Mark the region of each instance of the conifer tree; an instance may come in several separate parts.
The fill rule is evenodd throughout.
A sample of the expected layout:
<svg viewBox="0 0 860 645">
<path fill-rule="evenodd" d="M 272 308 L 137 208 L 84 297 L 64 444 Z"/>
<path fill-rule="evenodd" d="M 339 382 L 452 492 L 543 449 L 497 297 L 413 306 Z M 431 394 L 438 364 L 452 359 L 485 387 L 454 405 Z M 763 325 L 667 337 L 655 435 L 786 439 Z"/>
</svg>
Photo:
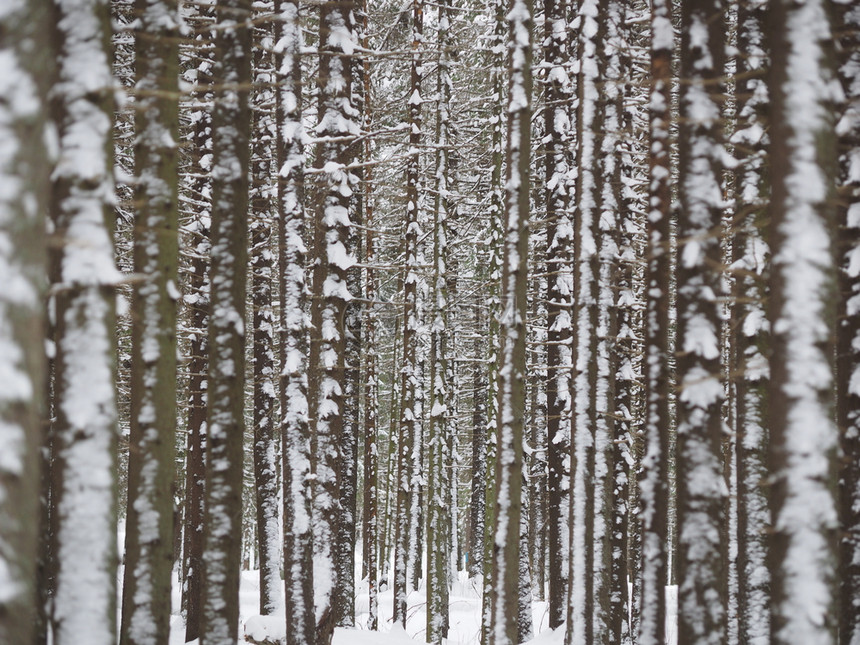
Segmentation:
<svg viewBox="0 0 860 645">
<path fill-rule="evenodd" d="M 0 85 L 0 183 L 4 187 L 0 197 L 0 264 L 4 286 L 0 302 L 0 372 L 4 383 L 0 397 L 0 428 L 3 456 L 0 466 L 0 601 L 0 641 L 26 644 L 35 641 L 37 612 L 36 567 L 39 524 L 39 500 L 42 405 L 46 365 L 42 324 L 46 279 L 46 250 L 44 231 L 44 214 L 50 189 L 50 159 L 45 145 L 49 80 L 53 69 L 50 29 L 51 3 L 46 1 L 29 2 L 25 0 L 7 3 L 0 17 L 0 58 L 4 67 Z M 104 339 L 110 331 L 98 314 L 106 304 L 98 288 L 88 284 L 83 290 L 90 302 L 77 302 L 85 318 Z M 111 590 L 110 565 L 115 563 L 114 551 L 94 555 L 93 567 L 96 586 L 107 585 Z M 100 144 L 105 144 L 110 125 L 110 112 L 100 110 L 108 104 L 93 106 L 93 116 L 99 116 Z M 105 41 L 84 39 L 101 55 L 95 59 L 106 69 L 106 52 L 98 46 Z M 92 603 L 93 613 L 108 622 L 108 604 Z M 115 430 L 115 407 L 111 406 L 105 416 L 111 436 Z M 94 203 L 95 224 L 103 225 L 103 202 Z M 113 540 L 110 521 L 97 536 L 99 540 Z M 96 367 L 107 373 L 112 365 L 109 352 L 103 365 Z M 84 266 L 78 276 L 68 273 L 66 278 L 90 278 Z M 115 512 L 115 505 L 101 511 L 111 520 Z M 107 164 L 93 169 L 96 176 L 103 176 Z M 96 20 L 96 36 L 106 23 Z M 112 464 L 112 453 L 105 451 L 101 454 Z M 108 384 L 108 397 L 113 403 L 113 391 Z"/>
<path fill-rule="evenodd" d="M 250 125 L 249 92 L 251 77 L 251 35 L 247 25 L 252 15 L 249 0 L 227 0 L 216 7 L 217 25 L 215 31 L 213 81 L 216 93 L 212 119 L 213 146 L 212 167 L 212 207 L 209 339 L 210 357 L 208 380 L 205 528 L 203 564 L 201 644 L 224 645 L 236 643 L 239 618 L 238 596 L 242 530 L 242 493 L 244 418 L 246 276 L 248 237 L 248 182 Z"/>
<path fill-rule="evenodd" d="M 834 180 L 837 175 L 834 102 L 837 98 L 831 28 L 826 3 L 814 0 L 802 4 L 781 0 L 771 3 L 771 71 L 768 88 L 772 103 L 770 129 L 771 198 L 769 239 L 772 257 L 769 285 L 769 319 L 771 327 L 770 382 L 768 401 L 770 497 L 772 517 L 771 550 L 771 642 L 781 644 L 800 642 L 837 643 L 836 587 L 838 534 L 836 476 L 838 433 L 834 420 L 832 370 L 836 275 L 834 256 Z"/>
<path fill-rule="evenodd" d="M 519 641 L 520 569 L 523 462 L 523 428 L 525 412 L 527 281 L 530 147 L 531 119 L 533 6 L 529 0 L 511 0 L 507 17 L 509 30 L 506 45 L 508 77 L 507 132 L 502 268 L 500 333 L 501 339 L 498 378 L 498 410 L 495 508 L 493 534 L 492 611 L 489 645 L 512 645 Z"/>
</svg>

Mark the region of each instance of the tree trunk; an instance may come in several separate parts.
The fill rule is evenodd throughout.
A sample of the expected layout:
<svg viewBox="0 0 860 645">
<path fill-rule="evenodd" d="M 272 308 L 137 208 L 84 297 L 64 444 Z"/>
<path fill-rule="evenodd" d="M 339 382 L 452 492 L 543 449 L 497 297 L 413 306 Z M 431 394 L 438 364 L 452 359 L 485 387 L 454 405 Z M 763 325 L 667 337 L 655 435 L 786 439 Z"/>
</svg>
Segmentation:
<svg viewBox="0 0 860 645">
<path fill-rule="evenodd" d="M 317 645 L 329 645 L 335 624 L 343 610 L 337 606 L 337 542 L 342 514 L 339 475 L 344 454 L 340 447 L 343 439 L 346 344 L 345 313 L 350 296 L 346 272 L 355 262 L 348 250 L 351 223 L 349 217 L 353 178 L 346 167 L 351 159 L 349 140 L 357 134 L 358 126 L 353 120 L 354 108 L 351 103 L 351 56 L 354 46 L 353 1 L 324 2 L 320 9 L 319 135 L 328 139 L 318 144 L 314 168 L 321 170 L 314 202 L 314 262 L 311 310 L 310 375 L 309 390 L 311 422 L 311 466 L 314 477 L 312 520 L 314 564 L 314 586 Z"/>
<path fill-rule="evenodd" d="M 667 543 L 668 535 L 668 458 L 671 421 L 669 403 L 670 381 L 669 339 L 670 321 L 669 317 L 671 268 L 670 247 L 671 190 L 670 153 L 670 119 L 671 62 L 673 43 L 670 3 L 665 0 L 655 0 L 651 6 L 651 86 L 649 110 L 650 134 L 649 177 L 649 210 L 646 225 L 645 312 L 644 357 L 643 361 L 645 412 L 639 479 L 638 483 L 641 525 L 641 596 L 635 601 L 639 609 L 638 644 L 643 645 L 664 645 L 666 606 L 664 588 L 668 581 Z"/>
<path fill-rule="evenodd" d="M 284 46 L 277 58 L 276 77 L 281 87 L 277 97 L 278 136 L 277 140 L 278 178 L 279 258 L 281 317 L 279 394 L 281 405 L 281 423 L 284 493 L 284 560 L 286 627 L 287 645 L 312 645 L 315 641 L 313 558 L 311 525 L 310 452 L 311 438 L 308 414 L 308 380 L 307 367 L 308 345 L 306 320 L 305 269 L 304 149 L 305 137 L 301 124 L 302 96 L 300 52 L 302 45 L 301 19 L 298 0 L 281 0 L 277 7 L 281 20 L 279 37 Z"/>
<path fill-rule="evenodd" d="M 833 345 L 831 336 L 835 313 L 836 269 L 834 259 L 834 179 L 837 175 L 833 108 L 835 74 L 827 4 L 814 0 L 801 4 L 780 0 L 771 4 L 772 61 L 768 87 L 771 98 L 770 147 L 772 197 L 770 213 L 772 261 L 770 280 L 769 317 L 771 324 L 770 388 L 768 394 L 772 525 L 770 567 L 772 573 L 771 642 L 781 644 L 804 642 L 835 643 L 837 639 L 836 601 L 838 534 L 836 497 L 838 434 L 834 420 L 832 370 Z"/>
<path fill-rule="evenodd" d="M 0 468 L 0 589 L 0 642 L 31 643 L 37 636 L 35 626 L 38 615 L 36 582 L 40 523 L 39 501 L 46 365 L 43 324 L 47 261 L 44 212 L 49 208 L 51 157 L 43 142 L 47 141 L 48 93 L 53 67 L 50 26 L 51 2 L 41 1 L 11 3 L 4 8 L 0 22 L 0 52 L 4 68 L 0 84 L 0 139 L 3 151 L 0 161 L 0 262 L 4 292 L 0 304 L 0 369 L 3 385 L 0 395 L 0 427 L 2 431 L 2 464 Z M 84 297 L 75 302 L 75 313 L 82 313 L 83 322 L 91 322 L 95 336 L 89 349 L 95 349 L 111 330 L 97 314 L 111 311 L 97 286 L 91 284 L 82 289 Z M 110 160 L 105 147 L 111 128 L 110 107 L 106 97 L 92 106 L 92 116 L 99 118 L 92 142 L 98 151 L 87 168 L 95 178 L 104 177 Z M 97 435 L 106 427 L 115 432 L 114 383 L 101 381 L 102 388 L 78 404 L 78 409 L 89 411 L 88 404 L 108 403 L 102 418 L 86 418 Z M 86 202 L 86 195 L 77 219 L 78 226 L 94 225 L 97 241 L 108 241 L 103 199 Z M 115 549 L 104 553 L 94 552 L 82 572 L 91 574 L 90 582 L 116 589 L 106 572 L 115 562 Z M 96 512 L 105 522 L 92 527 L 95 540 L 101 543 L 114 539 L 115 502 Z M 113 363 L 110 343 L 101 356 L 89 356 L 97 376 L 108 376 Z M 99 47 L 104 41 L 83 39 L 83 44 L 98 54 L 94 61 L 102 64 L 94 72 L 107 72 L 107 52 Z M 66 275 L 67 279 L 102 277 L 88 272 L 87 264 Z M 107 623 L 111 618 L 106 604 L 93 603 L 94 613 Z M 71 61 L 67 50 L 61 50 L 60 75 L 66 83 L 75 78 L 61 75 Z M 67 101 L 83 89 L 73 84 L 58 89 Z M 113 484 L 115 471 L 110 467 L 96 474 Z M 95 33 L 108 24 L 106 11 L 102 21 L 95 20 Z M 80 356 L 89 339 L 79 333 Z M 76 541 L 65 543 L 65 548 L 88 547 Z M 100 453 L 112 467 L 113 452 Z M 67 185 L 75 185 L 76 173 L 69 173 Z M 81 487 L 90 488 L 84 471 Z M 78 11 L 96 10 L 84 4 Z M 110 244 L 97 250 L 111 252 Z M 116 489 L 109 487 L 111 502 Z"/>
<path fill-rule="evenodd" d="M 247 225 L 250 116 L 248 97 L 251 78 L 251 35 L 246 23 L 252 16 L 249 0 L 227 0 L 216 7 L 219 28 L 215 33 L 215 57 L 212 83 L 218 89 L 213 114 L 211 269 L 209 336 L 210 360 L 208 377 L 206 502 L 201 639 L 201 645 L 232 645 L 236 643 L 239 618 L 238 594 L 242 546 L 242 503 L 244 416 L 246 275 L 248 235 Z"/>
<path fill-rule="evenodd" d="M 273 7 L 256 5 L 256 19 L 264 24 L 255 28 L 253 54 L 252 129 L 250 207 L 252 328 L 253 332 L 253 451 L 256 505 L 257 549 L 259 556 L 260 593 L 259 608 L 262 615 L 279 613 L 283 608 L 281 585 L 281 555 L 278 498 L 277 446 L 275 432 L 275 368 L 274 345 L 275 328 L 272 301 L 273 257 L 272 229 L 275 203 L 272 188 L 274 153 L 272 137 L 275 105 L 274 86 L 274 62 L 268 49 L 273 35 L 272 26 L 264 21 Z"/>
<path fill-rule="evenodd" d="M 509 28 L 507 43 L 508 91 L 508 137 L 506 155 L 505 210 L 500 330 L 501 342 L 498 379 L 498 407 L 495 514 L 493 530 L 494 535 L 490 645 L 511 645 L 518 643 L 521 533 L 521 497 L 523 478 L 523 426 L 525 410 L 528 226 L 529 205 L 530 131 L 532 78 L 531 74 L 533 10 L 530 0 L 510 0 L 508 16 Z"/>
<path fill-rule="evenodd" d="M 137 180 L 135 196 L 137 215 L 134 239 L 134 271 L 145 279 L 137 284 L 132 295 L 131 422 L 128 474 L 128 498 L 122 612 L 121 644 L 126 645 L 160 644 L 169 638 L 170 595 L 173 554 L 174 521 L 173 494 L 175 466 L 176 399 L 176 334 L 178 242 L 178 42 L 177 35 L 178 5 L 176 0 L 149 1 L 139 0 L 134 7 L 140 24 L 136 39 L 135 175 Z"/>
<path fill-rule="evenodd" d="M 736 174 L 736 231 L 732 240 L 734 278 L 732 338 L 736 344 L 730 367 L 734 387 L 737 436 L 736 440 L 738 537 L 737 573 L 739 640 L 744 643 L 764 643 L 769 641 L 770 574 L 767 559 L 769 525 L 767 452 L 768 434 L 766 424 L 768 375 L 766 360 L 769 332 L 764 309 L 767 276 L 766 265 L 768 250 L 765 242 L 766 210 L 768 195 L 765 120 L 768 106 L 764 75 L 768 60 L 764 40 L 766 6 L 764 2 L 746 2 L 738 6 L 738 48 L 748 55 L 739 57 L 736 89 L 738 122 L 732 141 L 741 169 Z"/>
</svg>

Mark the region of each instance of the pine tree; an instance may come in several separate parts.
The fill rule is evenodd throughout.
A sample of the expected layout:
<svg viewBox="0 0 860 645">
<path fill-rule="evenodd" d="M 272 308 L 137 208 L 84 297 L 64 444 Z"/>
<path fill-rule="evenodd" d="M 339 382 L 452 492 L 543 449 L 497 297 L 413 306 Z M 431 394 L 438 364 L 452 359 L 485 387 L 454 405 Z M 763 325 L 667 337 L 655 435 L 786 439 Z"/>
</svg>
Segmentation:
<svg viewBox="0 0 860 645">
<path fill-rule="evenodd" d="M 646 224 L 646 239 L 644 354 L 643 362 L 645 410 L 640 478 L 638 484 L 640 504 L 639 515 L 642 540 L 641 581 L 641 596 L 634 601 L 640 609 L 637 641 L 643 645 L 660 645 L 664 643 L 666 607 L 664 588 L 668 581 L 668 568 L 666 544 L 668 536 L 668 462 L 670 418 L 669 398 L 670 378 L 669 344 L 670 310 L 669 282 L 671 273 L 670 242 L 671 195 L 670 188 L 670 113 L 671 59 L 674 39 L 669 1 L 655 0 L 651 6 L 651 84 L 649 107 L 649 209 Z"/>
<path fill-rule="evenodd" d="M 424 13 L 422 0 L 412 0 L 412 46 L 407 114 L 409 126 L 409 146 L 406 173 L 406 214 L 403 237 L 405 268 L 405 277 L 403 281 L 403 315 L 400 417 L 398 451 L 398 474 L 394 566 L 394 621 L 406 626 L 406 613 L 410 562 L 414 562 L 415 553 L 409 553 L 415 546 L 414 525 L 416 521 L 413 504 L 418 494 L 416 484 L 415 455 L 421 450 L 415 438 L 420 425 L 420 414 L 417 410 L 420 386 L 420 375 L 417 352 L 419 318 L 418 313 L 418 243 L 421 233 L 419 218 L 419 187 L 421 128 L 421 56 Z"/>
<path fill-rule="evenodd" d="M 852 644 L 860 642 L 860 567 L 857 562 L 860 551 L 860 433 L 859 395 L 852 377 L 857 370 L 860 351 L 858 340 L 860 333 L 860 314 L 854 302 L 860 287 L 860 275 L 855 259 L 860 239 L 860 227 L 856 215 L 860 206 L 860 186 L 857 155 L 860 148 L 860 12 L 856 6 L 848 3 L 834 5 L 834 32 L 840 35 L 838 46 L 839 75 L 845 95 L 839 130 L 839 199 L 837 218 L 840 241 L 840 305 L 837 330 L 837 416 L 843 453 L 840 476 L 840 516 L 842 532 L 840 551 L 840 612 L 839 641 Z"/>
<path fill-rule="evenodd" d="M 136 39 L 135 175 L 136 179 L 135 204 L 137 212 L 134 241 L 134 268 L 142 278 L 133 291 L 132 306 L 131 424 L 128 481 L 128 497 L 122 613 L 121 642 L 127 645 L 164 642 L 169 637 L 170 591 L 173 556 L 173 500 L 176 417 L 176 323 L 178 291 L 178 92 L 178 3 L 174 0 L 138 0 L 135 9 L 140 24 Z"/>
<path fill-rule="evenodd" d="M 313 556 L 311 531 L 310 450 L 311 437 L 308 415 L 308 379 L 306 362 L 308 353 L 306 307 L 305 257 L 304 156 L 305 135 L 302 126 L 302 83 L 300 55 L 302 44 L 301 17 L 297 0 L 281 0 L 277 7 L 281 19 L 275 75 L 281 88 L 277 96 L 278 218 L 281 320 L 279 394 L 280 398 L 284 493 L 284 560 L 286 627 L 288 645 L 310 645 L 314 643 Z"/>
<path fill-rule="evenodd" d="M 47 1 L 7 3 L 0 17 L 0 55 L 4 69 L 0 83 L 0 148 L 0 182 L 4 187 L 0 200 L 0 262 L 4 285 L 0 306 L 0 372 L 4 383 L 0 399 L 0 422 L 3 457 L 0 467 L 0 541 L 0 641 L 14 643 L 34 643 L 37 595 L 34 587 L 38 544 L 41 429 L 46 362 L 42 326 L 46 279 L 45 213 L 49 191 L 50 161 L 44 142 L 46 138 L 48 79 L 53 71 L 50 31 L 51 4 Z M 100 584 L 112 585 L 103 576 L 106 562 L 114 563 L 110 553 L 104 553 L 89 562 Z M 102 321 L 98 317 L 99 291 L 89 286 L 82 291 L 95 297 L 95 307 L 83 306 L 84 315 L 91 315 L 95 332 Z M 108 133 L 111 119 L 95 105 L 93 111 L 104 117 L 97 123 L 103 136 Z M 97 539 L 112 540 L 111 527 L 105 526 Z M 86 266 L 81 273 L 66 278 L 86 277 Z M 102 63 L 107 63 L 104 50 L 100 50 Z M 107 164 L 92 169 L 97 175 Z M 101 217 L 103 203 L 98 204 L 97 214 Z M 107 360 L 102 366 L 108 371 L 111 363 Z M 110 620 L 103 611 L 99 617 Z M 106 514 L 113 516 L 114 506 Z M 111 435 L 116 426 L 110 423 Z"/>
<path fill-rule="evenodd" d="M 59 160 L 53 171 L 52 218 L 60 246 L 55 289 L 55 361 L 52 493 L 55 586 L 51 621 L 54 643 L 94 642 L 107 644 L 116 642 L 116 528 L 117 516 L 116 463 L 117 429 L 114 286 L 119 277 L 114 264 L 113 213 L 108 200 L 113 192 L 112 144 L 113 110 L 112 83 L 109 52 L 109 6 L 104 2 L 56 3 L 59 42 L 54 111 L 59 137 Z M 80 29 L 80 20 L 91 26 L 89 30 Z M 85 77 L 80 76 L 83 65 L 90 71 Z"/>
<path fill-rule="evenodd" d="M 190 273 L 183 299 L 186 309 L 185 325 L 189 331 L 188 346 L 189 360 L 186 367 L 187 389 L 185 492 L 182 598 L 186 627 L 185 642 L 197 639 L 200 631 L 202 558 L 204 539 L 206 459 L 206 436 L 208 356 L 209 279 L 211 207 L 211 180 L 208 173 L 211 161 L 212 141 L 211 123 L 212 95 L 210 86 L 213 52 L 209 29 L 214 18 L 213 11 L 195 5 L 194 9 L 186 8 L 183 18 L 196 34 L 188 46 L 187 58 L 194 61 L 194 83 L 189 99 L 199 106 L 189 114 L 190 130 L 187 136 L 192 143 L 183 180 L 183 191 L 193 212 L 191 222 L 184 226 L 184 252 L 191 255 Z M 185 103 L 183 109 L 191 109 Z"/>
<path fill-rule="evenodd" d="M 218 90 L 212 117 L 213 151 L 212 155 L 211 308 L 208 328 L 210 355 L 208 380 L 205 542 L 203 564 L 201 643 L 205 645 L 226 645 L 237 641 L 239 576 L 241 552 L 242 484 L 242 453 L 244 430 L 245 334 L 248 184 L 250 117 L 248 98 L 251 76 L 251 37 L 247 24 L 252 14 L 249 0 L 228 0 L 217 5 L 213 83 Z"/>
<path fill-rule="evenodd" d="M 439 643 L 448 636 L 449 558 L 451 504 L 450 483 L 453 460 L 449 416 L 455 413 L 451 389 L 453 384 L 449 379 L 449 285 L 448 216 L 451 209 L 450 184 L 451 121 L 450 106 L 452 88 L 449 32 L 451 9 L 447 4 L 438 8 L 437 41 L 439 52 L 437 91 L 438 99 L 436 130 L 436 147 L 433 249 L 431 345 L 430 350 L 430 384 L 431 404 L 428 440 L 427 495 L 427 643 Z"/>
<path fill-rule="evenodd" d="M 805 642 L 837 643 L 836 585 L 838 532 L 836 497 L 838 433 L 834 419 L 832 383 L 832 337 L 835 309 L 836 272 L 833 252 L 836 155 L 833 106 L 836 80 L 832 50 L 832 35 L 826 4 L 816 0 L 800 4 L 781 0 L 771 4 L 771 71 L 768 88 L 771 99 L 770 148 L 771 178 L 770 238 L 771 258 L 769 317 L 771 326 L 770 387 L 768 394 L 772 528 L 771 539 L 771 643 Z"/>
<path fill-rule="evenodd" d="M 268 19 L 273 9 L 273 5 L 256 3 L 255 20 L 259 24 L 254 33 L 252 72 L 255 78 L 251 99 L 252 123 L 250 209 L 250 250 L 253 347 L 253 420 L 254 440 L 253 451 L 256 492 L 257 528 L 260 580 L 260 613 L 264 615 L 279 613 L 283 605 L 281 586 L 281 554 L 279 518 L 277 451 L 275 429 L 275 364 L 274 347 L 275 325 L 272 298 L 273 264 L 273 230 L 275 199 L 272 188 L 275 128 L 274 63 L 271 53 L 273 42 L 272 23 Z"/>
<path fill-rule="evenodd" d="M 309 404 L 311 427 L 311 466 L 314 477 L 312 520 L 314 568 L 314 592 L 317 620 L 316 645 L 329 645 L 336 621 L 343 611 L 336 606 L 338 521 L 342 511 L 338 475 L 343 457 L 339 446 L 343 436 L 345 376 L 345 310 L 351 296 L 347 282 L 347 271 L 356 263 L 348 250 L 351 223 L 349 217 L 353 182 L 348 167 L 351 157 L 351 141 L 358 133 L 358 125 L 354 120 L 355 110 L 351 103 L 351 57 L 355 47 L 354 2 L 325 2 L 320 8 L 319 91 L 319 120 L 316 131 L 322 140 L 317 146 L 314 168 L 319 179 L 313 204 L 315 224 L 313 238 L 314 264 L 311 309 L 311 334 L 309 354 Z"/>
<path fill-rule="evenodd" d="M 523 425 L 525 412 L 526 300 L 527 282 L 530 145 L 531 116 L 533 7 L 529 0 L 511 0 L 507 17 L 509 29 L 506 46 L 508 81 L 506 169 L 500 330 L 501 342 L 498 377 L 498 396 L 497 457 L 496 461 L 491 630 L 489 636 L 490 645 L 504 645 L 518 642 L 521 533 L 521 496 L 523 477 Z"/>
<path fill-rule="evenodd" d="M 731 139 L 739 165 L 736 174 L 736 195 L 735 230 L 732 240 L 734 287 L 732 301 L 733 328 L 731 336 L 734 342 L 730 372 L 733 378 L 734 408 L 738 436 L 736 440 L 738 531 L 737 578 L 739 635 L 742 642 L 767 642 L 769 638 L 770 574 L 767 562 L 768 530 L 770 523 L 767 490 L 767 449 L 768 435 L 766 425 L 768 374 L 766 359 L 768 344 L 768 327 L 764 307 L 768 250 L 765 240 L 765 226 L 768 194 L 765 119 L 768 102 L 764 76 L 768 60 L 763 28 L 766 24 L 766 2 L 745 2 L 738 5 L 738 48 L 746 54 L 738 59 L 737 82 L 737 129 Z"/>
<path fill-rule="evenodd" d="M 721 536 L 727 521 L 725 510 L 726 486 L 723 473 L 721 408 L 724 396 L 721 382 L 720 313 L 717 298 L 721 292 L 721 253 L 719 233 L 722 214 L 721 166 L 725 153 L 722 143 L 721 99 L 725 40 L 721 17 L 725 5 L 719 0 L 697 0 L 681 6 L 681 79 L 679 147 L 679 193 L 677 283 L 677 378 L 679 383 L 677 445 L 677 564 L 679 591 L 679 639 L 686 643 L 722 643 L 726 637 L 727 614 L 724 572 L 728 566 L 727 545 Z"/>
<path fill-rule="evenodd" d="M 551 67 L 544 88 L 545 127 L 547 134 L 546 161 L 547 246 L 545 256 L 546 270 L 549 275 L 547 314 L 547 366 L 546 377 L 547 415 L 547 454 L 549 580 L 549 627 L 554 629 L 564 622 L 568 588 L 569 504 L 569 474 L 565 468 L 570 448 L 571 413 L 572 345 L 573 275 L 572 270 L 573 230 L 570 209 L 572 187 L 571 174 L 570 123 L 568 109 L 573 87 L 568 73 L 571 57 L 567 19 L 567 2 L 563 0 L 545 0 L 544 60 Z"/>
</svg>

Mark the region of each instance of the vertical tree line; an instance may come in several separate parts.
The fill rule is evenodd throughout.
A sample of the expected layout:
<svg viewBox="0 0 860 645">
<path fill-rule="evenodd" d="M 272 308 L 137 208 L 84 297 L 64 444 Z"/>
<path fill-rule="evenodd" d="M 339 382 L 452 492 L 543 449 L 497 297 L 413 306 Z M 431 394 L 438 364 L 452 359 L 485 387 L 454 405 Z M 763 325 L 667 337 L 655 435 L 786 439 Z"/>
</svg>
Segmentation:
<svg viewBox="0 0 860 645">
<path fill-rule="evenodd" d="M 480 616 L 475 639 L 485 645 L 526 642 L 541 628 L 563 629 L 566 644 L 688 643 L 853 642 L 860 631 L 857 339 L 860 19 L 857 3 L 783 0 L 543 0 L 394 1 L 9 0 L 0 12 L 0 517 L 0 642 L 157 644 L 170 641 L 175 584 L 187 641 L 233 644 L 240 638 L 242 566 L 259 569 L 259 614 L 276 617 L 290 645 L 328 645 L 346 629 L 387 630 L 393 623 L 439 644 L 459 629 L 450 605 L 463 593 Z"/>
</svg>

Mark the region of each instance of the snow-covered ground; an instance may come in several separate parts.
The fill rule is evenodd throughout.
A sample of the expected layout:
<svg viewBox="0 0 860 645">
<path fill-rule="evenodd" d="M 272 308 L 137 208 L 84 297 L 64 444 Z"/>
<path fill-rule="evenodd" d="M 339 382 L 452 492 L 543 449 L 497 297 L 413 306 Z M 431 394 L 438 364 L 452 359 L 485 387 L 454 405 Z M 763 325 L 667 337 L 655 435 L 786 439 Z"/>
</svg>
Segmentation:
<svg viewBox="0 0 860 645">
<path fill-rule="evenodd" d="M 392 624 L 393 593 L 390 588 L 379 595 L 380 632 L 373 632 L 366 629 L 368 610 L 368 596 L 366 583 L 358 587 L 356 599 L 357 630 L 338 629 L 335 633 L 333 645 L 404 645 L 424 642 L 426 623 L 426 600 L 423 588 L 409 595 L 406 631 Z M 461 572 L 451 591 L 449 608 L 450 618 L 448 645 L 478 645 L 480 631 L 481 588 L 469 580 L 465 572 Z M 241 578 L 240 601 L 241 639 L 247 633 L 260 642 L 267 636 L 273 643 L 284 637 L 285 619 L 283 615 L 267 617 L 259 616 L 259 571 L 244 571 Z M 535 637 L 528 645 L 561 645 L 564 639 L 563 628 L 552 631 L 548 626 L 547 604 L 536 600 L 533 604 L 533 614 Z M 178 585 L 174 585 L 173 608 L 170 645 L 184 645 L 184 622 L 179 613 Z M 669 645 L 675 645 L 677 641 L 675 616 L 677 603 L 676 588 L 670 586 L 667 590 L 668 611 L 667 632 Z"/>
</svg>

